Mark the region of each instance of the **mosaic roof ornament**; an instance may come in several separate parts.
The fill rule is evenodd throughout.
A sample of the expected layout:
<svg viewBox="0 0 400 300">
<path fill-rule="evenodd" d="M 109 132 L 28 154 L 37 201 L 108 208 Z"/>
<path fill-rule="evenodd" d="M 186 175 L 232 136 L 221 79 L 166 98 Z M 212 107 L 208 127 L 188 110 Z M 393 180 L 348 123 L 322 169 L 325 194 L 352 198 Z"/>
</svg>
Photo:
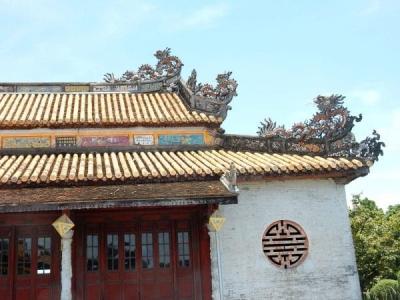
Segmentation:
<svg viewBox="0 0 400 300">
<path fill-rule="evenodd" d="M 377 161 L 380 155 L 384 155 L 382 148 L 386 145 L 380 139 L 380 135 L 374 130 L 372 136 L 365 139 L 358 143 L 351 132 L 356 122 L 362 121 L 362 115 L 355 116 L 351 115 L 349 110 L 343 106 L 345 97 L 341 95 L 333 95 L 329 96 L 318 96 L 313 100 L 318 110 L 310 119 L 300 123 L 295 123 L 289 130 L 283 126 L 279 126 L 269 118 L 264 120 L 258 130 L 258 137 L 231 135 L 227 135 L 223 136 L 223 145 L 236 150 L 248 150 L 291 153 L 322 155 L 333 157 L 347 157 L 362 158 L 372 162 Z"/>
<path fill-rule="evenodd" d="M 158 60 L 157 65 L 154 67 L 148 64 L 144 64 L 139 67 L 137 71 L 126 71 L 121 77 L 117 77 L 112 73 L 106 73 L 103 78 L 105 82 L 113 84 L 124 83 L 134 83 L 152 81 L 167 81 L 171 80 L 175 82 L 175 81 L 179 80 L 180 76 L 181 69 L 183 65 L 182 61 L 176 56 L 171 55 L 171 48 L 167 48 L 163 50 L 158 50 L 154 55 Z"/>
<path fill-rule="evenodd" d="M 225 119 L 228 111 L 232 108 L 229 105 L 234 96 L 238 96 L 236 91 L 238 85 L 235 79 L 231 78 L 232 72 L 227 72 L 217 75 L 216 81 L 218 85 L 214 86 L 208 83 L 205 84 L 197 83 L 197 73 L 194 68 L 186 83 L 186 87 L 190 90 L 190 102 L 193 109 L 212 114 Z"/>
</svg>

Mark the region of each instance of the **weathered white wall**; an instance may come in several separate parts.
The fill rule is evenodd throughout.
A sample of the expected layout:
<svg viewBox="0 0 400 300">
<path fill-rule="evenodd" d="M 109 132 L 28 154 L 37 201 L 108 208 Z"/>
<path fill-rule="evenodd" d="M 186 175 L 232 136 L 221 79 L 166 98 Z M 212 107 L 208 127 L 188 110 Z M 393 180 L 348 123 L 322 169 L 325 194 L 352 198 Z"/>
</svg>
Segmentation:
<svg viewBox="0 0 400 300">
<path fill-rule="evenodd" d="M 360 299 L 360 289 L 347 210 L 344 186 L 336 184 L 333 180 L 293 180 L 283 181 L 249 183 L 239 185 L 240 190 L 239 205 L 220 205 L 220 213 L 227 219 L 224 227 L 218 234 L 223 282 L 223 299 L 233 300 L 238 299 L 332 299 L 337 300 Z M 264 231 L 269 224 L 279 219 L 287 219 L 297 222 L 305 231 L 310 243 L 308 256 L 302 264 L 293 269 L 281 270 L 268 261 L 263 252 L 261 239 Z M 211 246 L 213 298 L 220 299 L 215 234 L 210 232 Z"/>
</svg>

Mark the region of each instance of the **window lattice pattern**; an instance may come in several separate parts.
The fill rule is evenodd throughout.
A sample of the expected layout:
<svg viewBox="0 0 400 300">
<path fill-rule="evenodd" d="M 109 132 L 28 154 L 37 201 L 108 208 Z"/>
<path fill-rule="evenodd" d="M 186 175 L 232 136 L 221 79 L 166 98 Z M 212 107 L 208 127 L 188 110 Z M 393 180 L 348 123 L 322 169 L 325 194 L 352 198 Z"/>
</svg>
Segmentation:
<svg viewBox="0 0 400 300">
<path fill-rule="evenodd" d="M 142 246 L 142 267 L 146 269 L 149 269 L 154 267 L 153 250 L 153 237 L 152 233 L 142 233 L 142 240 L 141 238 Z"/>
<path fill-rule="evenodd" d="M 17 248 L 17 274 L 20 275 L 26 275 L 31 273 L 32 247 L 32 239 L 30 238 L 20 238 L 18 239 Z"/>
<path fill-rule="evenodd" d="M 77 143 L 77 138 L 75 137 L 56 137 L 56 147 L 59 148 L 76 147 Z"/>
<path fill-rule="evenodd" d="M 37 248 L 38 246 L 37 269 L 37 274 L 50 274 L 51 270 L 51 238 L 49 237 L 39 237 L 38 239 L 38 243 Z"/>
<path fill-rule="evenodd" d="M 133 234 L 124 234 L 124 260 L 125 270 L 130 271 L 134 270 L 136 266 L 136 261 L 135 263 L 136 257 L 136 248 L 135 235 Z"/>
<path fill-rule="evenodd" d="M 8 266 L 9 248 L 9 239 L 7 238 L 0 238 L 0 276 L 4 276 L 8 275 Z"/>
<path fill-rule="evenodd" d="M 112 270 L 113 271 L 118 270 L 118 235 L 116 234 L 107 234 L 107 264 L 108 270 Z"/>
<path fill-rule="evenodd" d="M 87 271 L 98 271 L 99 267 L 99 244 L 98 235 L 87 235 L 86 240 L 86 253 Z"/>
<path fill-rule="evenodd" d="M 294 267 L 298 265 L 306 258 L 309 248 L 308 239 L 304 231 L 300 225 L 292 221 L 284 220 L 279 220 L 269 225 L 263 235 L 262 242 L 264 254 L 275 266 L 285 269 Z"/>
<path fill-rule="evenodd" d="M 158 235 L 159 256 L 159 266 L 162 268 L 166 268 L 170 266 L 170 240 L 169 233 L 167 232 L 159 232 Z"/>
<path fill-rule="evenodd" d="M 190 265 L 190 250 L 189 237 L 189 233 L 185 231 L 186 232 L 178 232 L 178 262 L 180 267 L 189 267 Z"/>
</svg>

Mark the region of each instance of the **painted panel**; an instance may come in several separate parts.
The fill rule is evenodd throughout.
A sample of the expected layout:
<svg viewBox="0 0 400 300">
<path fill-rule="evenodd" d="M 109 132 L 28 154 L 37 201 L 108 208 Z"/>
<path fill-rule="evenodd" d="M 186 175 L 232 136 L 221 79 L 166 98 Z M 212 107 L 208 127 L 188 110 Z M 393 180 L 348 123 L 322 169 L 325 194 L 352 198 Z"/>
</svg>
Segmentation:
<svg viewBox="0 0 400 300">
<path fill-rule="evenodd" d="M 138 91 L 138 85 L 94 85 L 93 88 L 93 92 L 134 92 Z"/>
<path fill-rule="evenodd" d="M 129 144 L 129 137 L 127 136 L 94 136 L 96 137 L 90 136 L 92 137 L 81 137 L 81 147 L 93 147 L 106 146 L 104 147 L 111 146 L 128 146 Z"/>
<path fill-rule="evenodd" d="M 14 87 L 12 86 L 0 86 L 0 92 L 14 92 Z"/>
<path fill-rule="evenodd" d="M 77 145 L 77 138 L 74 136 L 67 136 L 63 137 L 56 137 L 56 146 L 57 148 L 74 147 Z"/>
<path fill-rule="evenodd" d="M 50 137 L 4 137 L 3 140 L 3 148 L 46 148 L 51 146 L 51 141 Z"/>
<path fill-rule="evenodd" d="M 159 135 L 158 140 L 158 144 L 161 145 L 203 145 L 204 143 L 204 138 L 203 134 L 194 134 L 188 135 L 190 134 L 184 135 L 185 134 L 181 135 Z"/>
<path fill-rule="evenodd" d="M 89 92 L 90 90 L 90 86 L 88 85 L 69 85 L 64 87 L 65 92 Z"/>
<path fill-rule="evenodd" d="M 153 135 L 135 135 L 134 138 L 134 144 L 139 145 L 154 145 L 154 139 Z"/>
<path fill-rule="evenodd" d="M 35 92 L 42 93 L 40 92 L 48 93 L 46 92 L 51 93 L 62 92 L 63 90 L 61 85 L 59 86 L 17 86 L 17 92 Z"/>
</svg>

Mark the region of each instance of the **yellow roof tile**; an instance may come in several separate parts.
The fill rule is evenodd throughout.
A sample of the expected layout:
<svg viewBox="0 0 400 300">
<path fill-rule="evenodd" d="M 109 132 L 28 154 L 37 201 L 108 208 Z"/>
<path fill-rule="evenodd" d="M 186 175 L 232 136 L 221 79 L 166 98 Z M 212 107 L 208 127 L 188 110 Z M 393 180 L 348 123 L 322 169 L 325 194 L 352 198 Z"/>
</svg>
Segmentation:
<svg viewBox="0 0 400 300">
<path fill-rule="evenodd" d="M 304 155 L 284 154 L 271 154 L 259 152 L 245 152 L 226 150 L 198 150 L 196 151 L 181 151 L 145 152 L 137 151 L 133 152 L 89 153 L 46 154 L 38 155 L 0 156 L 0 186 L 11 184 L 28 185 L 33 184 L 80 182 L 100 180 L 104 181 L 117 180 L 144 180 L 159 179 L 177 180 L 194 178 L 200 176 L 219 176 L 228 169 L 232 161 L 239 171 L 239 177 L 248 174 L 252 175 L 277 176 L 283 172 L 287 175 L 294 174 L 333 174 L 338 177 L 343 172 L 351 172 L 360 168 L 368 167 L 368 163 L 359 159 L 313 157 Z"/>
<path fill-rule="evenodd" d="M 0 96 L 0 128 L 35 128 L 79 126 L 83 127 L 120 126 L 150 126 L 212 124 L 218 126 L 223 120 L 212 115 L 190 111 L 181 98 L 175 93 L 141 93 L 135 94 L 121 93 L 3 93 Z"/>
</svg>

